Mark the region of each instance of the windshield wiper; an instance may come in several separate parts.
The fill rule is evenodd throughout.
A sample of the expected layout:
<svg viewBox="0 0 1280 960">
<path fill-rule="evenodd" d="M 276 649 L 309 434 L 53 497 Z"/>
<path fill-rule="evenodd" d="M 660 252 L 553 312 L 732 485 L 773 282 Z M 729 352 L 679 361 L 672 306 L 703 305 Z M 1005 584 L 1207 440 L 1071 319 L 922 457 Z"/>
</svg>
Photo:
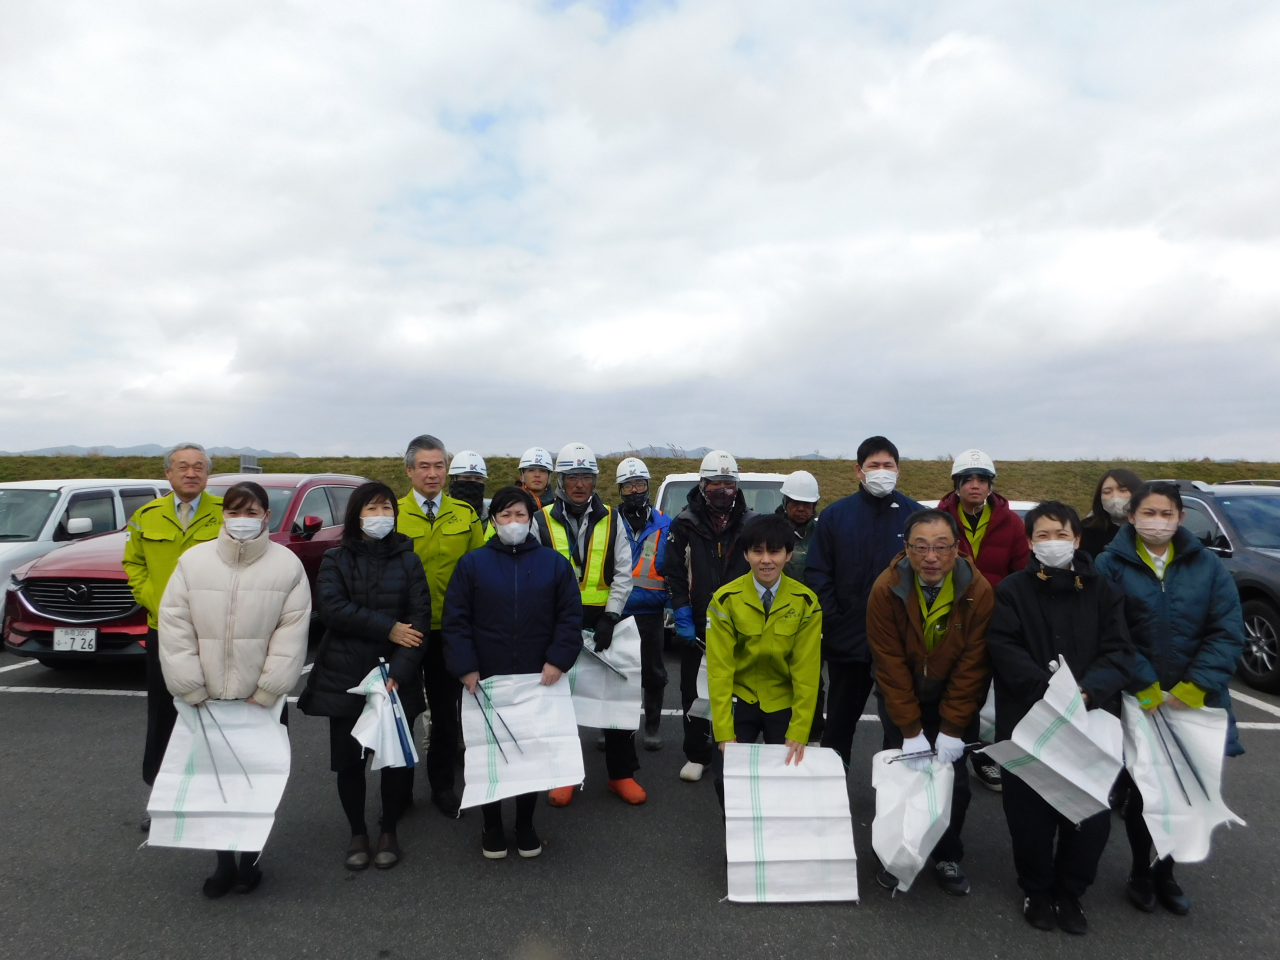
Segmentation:
<svg viewBox="0 0 1280 960">
<path fill-rule="evenodd" d="M 8 534 L 0 533 L 0 540 L 26 540 L 31 538 L 24 534 Z"/>
</svg>

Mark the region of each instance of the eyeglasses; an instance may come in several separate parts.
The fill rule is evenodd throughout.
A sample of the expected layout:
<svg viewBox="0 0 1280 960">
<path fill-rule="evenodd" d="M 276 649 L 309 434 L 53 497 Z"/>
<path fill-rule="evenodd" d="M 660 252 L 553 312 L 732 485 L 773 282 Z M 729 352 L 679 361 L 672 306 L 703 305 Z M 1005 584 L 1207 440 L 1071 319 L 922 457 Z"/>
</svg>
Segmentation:
<svg viewBox="0 0 1280 960">
<path fill-rule="evenodd" d="M 620 492 L 624 495 L 634 493 L 647 492 L 648 488 L 648 481 L 644 480 L 634 480 L 623 483 L 620 487 Z"/>
<path fill-rule="evenodd" d="M 954 542 L 946 544 L 931 544 L 920 542 L 914 542 L 907 545 L 907 549 L 916 556 L 926 556 L 931 553 L 935 553 L 941 557 L 949 554 L 956 549 L 958 543 Z"/>
</svg>

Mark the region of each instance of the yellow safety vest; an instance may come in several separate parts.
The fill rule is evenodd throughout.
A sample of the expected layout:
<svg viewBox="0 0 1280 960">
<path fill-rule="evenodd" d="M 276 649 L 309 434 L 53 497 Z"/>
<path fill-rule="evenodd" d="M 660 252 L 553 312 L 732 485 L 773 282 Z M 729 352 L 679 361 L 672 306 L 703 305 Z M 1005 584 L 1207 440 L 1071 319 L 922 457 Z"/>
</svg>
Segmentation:
<svg viewBox="0 0 1280 960">
<path fill-rule="evenodd" d="M 578 580 L 583 606 L 604 606 L 609 598 L 610 588 L 605 579 L 605 562 L 608 546 L 612 536 L 612 521 L 613 511 L 609 510 L 596 524 L 589 537 L 586 549 L 586 562 Z M 552 516 L 553 503 L 543 509 L 554 549 L 573 564 L 567 527 Z"/>
</svg>

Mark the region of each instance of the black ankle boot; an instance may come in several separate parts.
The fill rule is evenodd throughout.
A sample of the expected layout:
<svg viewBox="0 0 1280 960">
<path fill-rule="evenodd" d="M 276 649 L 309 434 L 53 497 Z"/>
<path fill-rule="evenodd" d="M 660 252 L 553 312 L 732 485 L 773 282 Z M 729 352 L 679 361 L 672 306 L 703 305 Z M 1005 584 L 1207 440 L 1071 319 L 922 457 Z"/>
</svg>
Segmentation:
<svg viewBox="0 0 1280 960">
<path fill-rule="evenodd" d="M 260 852 L 242 852 L 240 856 L 239 868 L 236 879 L 236 893 L 245 894 L 250 893 L 257 888 L 261 881 L 263 874 L 257 863 L 260 856 Z"/>
<path fill-rule="evenodd" d="M 206 897 L 213 898 L 220 898 L 230 891 L 236 882 L 237 875 L 234 853 L 229 851 L 216 851 L 217 867 L 213 875 L 206 879 L 203 886 L 203 892 Z"/>
</svg>

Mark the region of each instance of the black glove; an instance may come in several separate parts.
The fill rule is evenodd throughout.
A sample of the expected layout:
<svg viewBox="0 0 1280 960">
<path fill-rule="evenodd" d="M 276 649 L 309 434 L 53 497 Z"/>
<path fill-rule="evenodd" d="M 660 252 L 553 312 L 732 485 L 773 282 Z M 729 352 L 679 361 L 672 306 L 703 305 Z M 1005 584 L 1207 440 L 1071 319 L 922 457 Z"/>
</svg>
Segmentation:
<svg viewBox="0 0 1280 960">
<path fill-rule="evenodd" d="M 614 628 L 621 618 L 618 614 L 610 613 L 603 613 L 597 622 L 594 634 L 595 652 L 604 652 L 610 647 L 613 637 Z"/>
</svg>

